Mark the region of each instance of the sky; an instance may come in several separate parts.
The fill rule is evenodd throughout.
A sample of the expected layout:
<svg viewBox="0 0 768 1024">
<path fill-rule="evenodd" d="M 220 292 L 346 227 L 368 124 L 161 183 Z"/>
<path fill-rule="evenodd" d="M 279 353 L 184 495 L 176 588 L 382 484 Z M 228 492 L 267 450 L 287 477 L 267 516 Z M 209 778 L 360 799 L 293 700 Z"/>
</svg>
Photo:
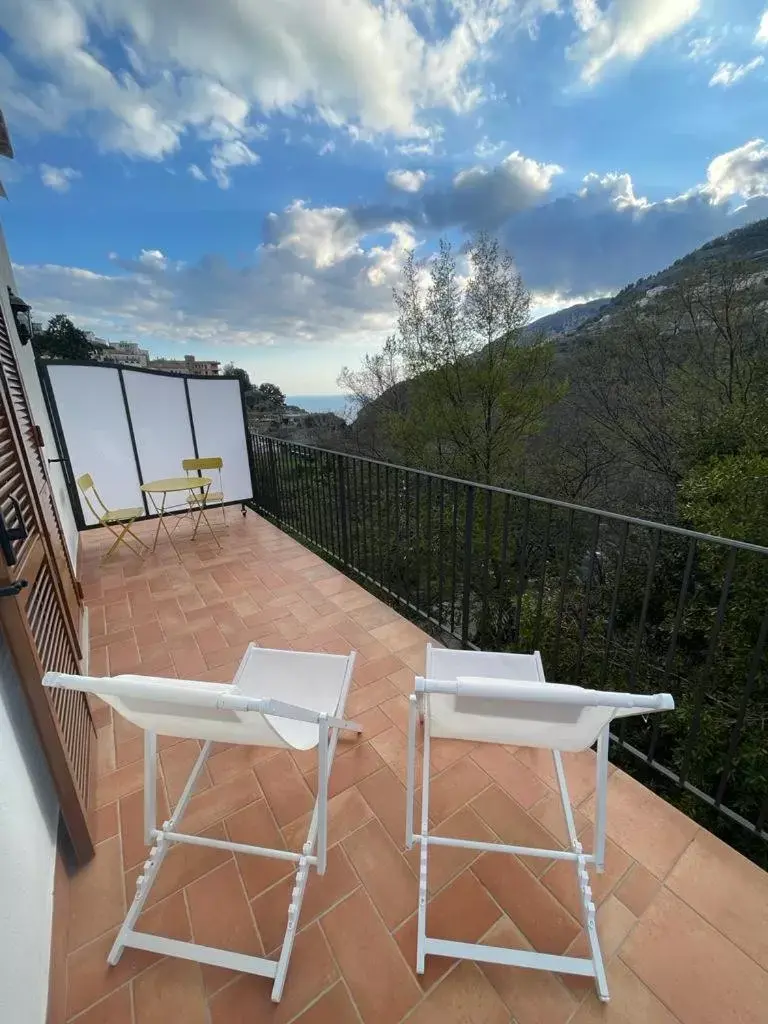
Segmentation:
<svg viewBox="0 0 768 1024">
<path fill-rule="evenodd" d="M 0 7 L 0 99 L 15 149 L 14 161 L 0 160 L 0 176 L 9 198 L 0 211 L 20 293 L 40 320 L 62 311 L 103 339 L 136 341 L 156 355 L 194 355 L 243 365 L 256 383 L 270 380 L 289 393 L 334 393 L 339 370 L 377 348 L 395 321 L 392 291 L 406 250 L 428 259 L 442 236 L 460 247 L 478 230 L 495 231 L 512 253 L 532 296 L 534 315 L 615 291 L 714 237 L 768 213 L 768 9 L 763 0 L 220 0 L 4 0 Z"/>
</svg>

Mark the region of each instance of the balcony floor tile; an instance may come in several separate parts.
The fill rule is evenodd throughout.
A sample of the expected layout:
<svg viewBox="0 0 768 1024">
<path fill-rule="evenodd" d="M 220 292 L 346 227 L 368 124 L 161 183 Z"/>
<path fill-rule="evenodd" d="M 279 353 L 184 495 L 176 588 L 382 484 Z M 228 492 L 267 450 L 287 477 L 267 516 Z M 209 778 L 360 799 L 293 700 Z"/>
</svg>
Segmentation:
<svg viewBox="0 0 768 1024">
<path fill-rule="evenodd" d="M 140 828 L 143 757 L 139 733 L 105 707 L 99 707 L 95 827 L 101 840 L 94 863 L 75 879 L 68 961 L 67 1018 L 49 1024 L 148 1024 L 173 1018 L 216 1024 L 410 1022 L 529 1024 L 718 1024 L 763 1022 L 768 1001 L 768 876 L 630 777 L 611 770 L 608 872 L 595 883 L 612 1001 L 604 1008 L 588 984 L 549 974 L 427 958 L 427 974 L 415 981 L 414 948 L 418 852 L 403 853 L 405 797 L 404 701 L 417 671 L 423 671 L 426 634 L 269 523 L 251 513 L 220 532 L 222 549 L 203 537 L 193 543 L 183 523 L 175 535 L 182 561 L 161 539 L 156 553 L 140 560 L 125 551 L 102 569 L 98 565 L 109 539 L 97 530 L 82 534 L 81 571 L 92 628 L 92 668 L 229 681 L 248 642 L 301 650 L 360 651 L 349 702 L 365 729 L 363 737 L 340 741 L 329 809 L 329 870 L 325 879 L 311 878 L 282 1004 L 271 1004 L 269 981 L 128 950 L 117 968 L 106 967 L 106 955 L 143 858 Z M 567 866 L 437 847 L 430 854 L 430 931 L 447 938 L 584 952 Z M 290 864 L 188 846 L 170 854 L 139 927 L 187 940 L 218 941 L 230 933 L 237 949 L 256 951 L 279 938 L 293 880 Z M 566 839 L 547 753 L 433 740 L 433 806 L 438 834 L 492 841 L 563 843 Z M 217 744 L 190 808 L 188 823 L 210 837 L 298 849 L 305 838 L 316 775 L 313 757 L 264 754 Z M 565 757 L 578 831 L 589 848 L 594 815 L 593 754 Z M 160 808 L 176 796 L 198 747 L 161 737 Z M 149 537 L 151 523 L 136 528 Z"/>
</svg>

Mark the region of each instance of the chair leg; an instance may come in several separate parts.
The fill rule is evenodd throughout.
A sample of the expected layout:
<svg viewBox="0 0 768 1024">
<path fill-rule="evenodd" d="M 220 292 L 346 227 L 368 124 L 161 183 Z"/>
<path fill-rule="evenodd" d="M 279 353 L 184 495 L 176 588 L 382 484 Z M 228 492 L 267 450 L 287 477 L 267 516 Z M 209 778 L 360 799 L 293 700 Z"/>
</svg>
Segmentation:
<svg viewBox="0 0 768 1024">
<path fill-rule="evenodd" d="M 581 852 L 582 847 L 578 840 L 568 788 L 560 751 L 552 750 L 556 776 L 561 799 L 561 803 L 572 851 Z"/>
<path fill-rule="evenodd" d="M 135 520 L 129 524 L 126 533 L 126 537 L 124 543 L 128 544 L 128 539 L 129 537 L 139 545 L 139 549 L 138 553 L 142 558 L 144 552 L 149 552 L 150 550 L 149 546 L 132 530 L 135 523 Z M 130 550 L 135 550 L 132 546 Z"/>
<path fill-rule="evenodd" d="M 609 727 L 606 725 L 599 735 L 597 745 L 596 772 L 596 805 L 595 828 L 595 865 L 597 873 L 604 873 L 605 863 L 607 808 L 608 755 L 610 742 Z"/>
<path fill-rule="evenodd" d="M 582 922 L 588 940 L 596 987 L 599 999 L 605 1002 L 609 1000 L 608 988 L 596 925 L 596 908 L 594 902 L 587 869 L 587 861 L 577 834 L 562 758 L 560 751 L 553 750 L 553 757 L 563 810 L 572 851 L 578 855 L 575 865 L 577 873 L 577 882 L 582 904 Z M 597 864 L 598 843 L 597 838 L 598 825 L 596 825 L 595 860 Z M 599 775 L 600 754 L 598 754 L 598 779 Z M 607 741 L 607 726 L 603 732 Z M 605 823 L 603 807 L 603 833 Z"/>
<path fill-rule="evenodd" d="M 324 875 L 326 870 L 327 850 L 327 816 L 329 761 L 329 730 L 327 722 L 327 715 L 322 715 L 319 724 L 318 749 L 318 790 L 317 797 L 318 819 L 317 846 L 317 871 L 319 875 Z"/>
<path fill-rule="evenodd" d="M 409 851 L 413 845 L 413 822 L 415 791 L 416 728 L 419 713 L 416 694 L 409 697 L 409 707 L 407 753 L 406 813 L 405 836 L 405 846 Z"/>
<path fill-rule="evenodd" d="M 147 547 L 132 532 L 130 528 L 133 523 L 128 523 L 123 526 L 119 533 L 110 525 L 106 526 L 116 539 L 101 560 L 101 564 L 105 564 L 121 543 L 125 544 L 132 552 L 140 557 L 144 557 L 141 550 L 136 551 L 129 542 L 128 535 L 144 547 Z"/>
<path fill-rule="evenodd" d="M 172 843 L 162 837 L 152 848 L 144 867 L 144 873 L 137 878 L 135 897 L 116 937 L 107 959 L 110 966 L 117 964 L 124 950 L 127 939 L 141 913 L 165 857 Z M 212 742 L 206 741 L 201 751 L 170 818 L 163 826 L 171 832 L 181 817 L 192 794 L 200 773 L 204 766 L 212 746 Z"/>
<path fill-rule="evenodd" d="M 325 744 L 326 752 L 325 757 L 319 748 L 318 758 L 318 794 L 298 868 L 294 887 L 291 894 L 286 928 L 274 980 L 271 996 L 272 1002 L 280 1002 L 296 935 L 305 890 L 309 873 L 310 864 L 308 859 L 316 847 L 318 873 L 320 873 L 321 848 L 328 844 L 325 832 L 327 828 L 327 811 L 327 787 L 325 806 L 321 807 L 320 793 L 323 774 L 327 785 L 338 739 L 339 728 L 328 729 L 327 724 L 321 722 L 320 737 L 320 748 Z M 352 670 L 350 666 L 341 706 L 345 701 Z M 363 729 L 354 723 L 350 723 L 353 732 L 361 733 Z"/>
<path fill-rule="evenodd" d="M 320 792 L 316 801 L 306 840 L 302 848 L 303 855 L 299 861 L 294 887 L 291 894 L 286 928 L 274 980 L 271 996 L 272 1002 L 280 1002 L 298 928 L 298 923 L 309 874 L 310 863 L 308 859 L 318 839 L 318 833 L 325 830 L 327 823 L 321 821 Z M 328 730 L 326 725 L 327 753 L 325 759 L 319 754 L 318 773 L 318 791 L 321 785 L 321 772 L 325 770 L 326 787 L 335 749 L 335 740 L 338 734 L 338 729 L 332 730 L 333 738 L 328 744 Z M 320 866 L 319 861 L 319 842 L 318 845 L 318 871 Z M 323 812 L 327 815 L 327 802 Z M 322 745 L 323 739 L 322 735 L 319 741 Z"/>
<path fill-rule="evenodd" d="M 425 968 L 426 916 L 428 896 L 428 847 L 429 819 L 428 814 L 430 775 L 430 737 L 429 718 L 426 714 L 424 721 L 421 817 L 420 863 L 417 926 L 417 946 L 416 969 L 418 974 L 423 974 Z"/>
<path fill-rule="evenodd" d="M 151 847 L 153 840 L 152 832 L 157 826 L 156 803 L 157 739 L 155 732 L 145 731 L 144 736 L 144 836 L 146 845 Z"/>
</svg>

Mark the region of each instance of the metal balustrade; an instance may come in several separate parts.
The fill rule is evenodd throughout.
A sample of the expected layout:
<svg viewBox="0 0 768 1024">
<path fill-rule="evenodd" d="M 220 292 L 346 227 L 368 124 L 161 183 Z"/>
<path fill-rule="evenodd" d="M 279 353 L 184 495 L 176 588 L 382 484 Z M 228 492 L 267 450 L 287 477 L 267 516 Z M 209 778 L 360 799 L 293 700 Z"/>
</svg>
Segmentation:
<svg viewBox="0 0 768 1024">
<path fill-rule="evenodd" d="M 675 715 L 622 722 L 612 734 L 611 757 L 761 863 L 768 855 L 768 548 L 615 513 L 420 471 L 362 457 L 254 435 L 255 508 L 385 599 L 445 643 L 478 649 L 540 651 L 552 680 L 605 689 L 673 693 L 678 710 Z"/>
</svg>

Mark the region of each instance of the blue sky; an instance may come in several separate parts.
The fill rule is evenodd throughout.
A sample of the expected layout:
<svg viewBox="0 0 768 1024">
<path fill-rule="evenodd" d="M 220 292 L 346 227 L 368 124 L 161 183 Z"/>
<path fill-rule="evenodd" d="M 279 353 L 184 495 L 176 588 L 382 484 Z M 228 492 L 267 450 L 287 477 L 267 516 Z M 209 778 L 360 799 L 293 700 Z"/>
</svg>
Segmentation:
<svg viewBox="0 0 768 1024">
<path fill-rule="evenodd" d="M 428 257 L 441 235 L 459 244 L 478 228 L 496 231 L 514 254 L 538 313 L 606 293 L 662 267 L 709 238 L 768 213 L 768 8 L 762 0 L 313 0 L 5 0 L 0 9 L 0 95 L 17 156 L 0 167 L 9 200 L 0 211 L 21 294 L 40 318 L 62 311 L 103 338 L 137 340 L 157 354 L 194 354 L 244 365 L 256 381 L 273 380 L 290 393 L 334 392 L 338 371 L 378 346 L 394 322 L 391 293 L 406 248 Z"/>
</svg>

